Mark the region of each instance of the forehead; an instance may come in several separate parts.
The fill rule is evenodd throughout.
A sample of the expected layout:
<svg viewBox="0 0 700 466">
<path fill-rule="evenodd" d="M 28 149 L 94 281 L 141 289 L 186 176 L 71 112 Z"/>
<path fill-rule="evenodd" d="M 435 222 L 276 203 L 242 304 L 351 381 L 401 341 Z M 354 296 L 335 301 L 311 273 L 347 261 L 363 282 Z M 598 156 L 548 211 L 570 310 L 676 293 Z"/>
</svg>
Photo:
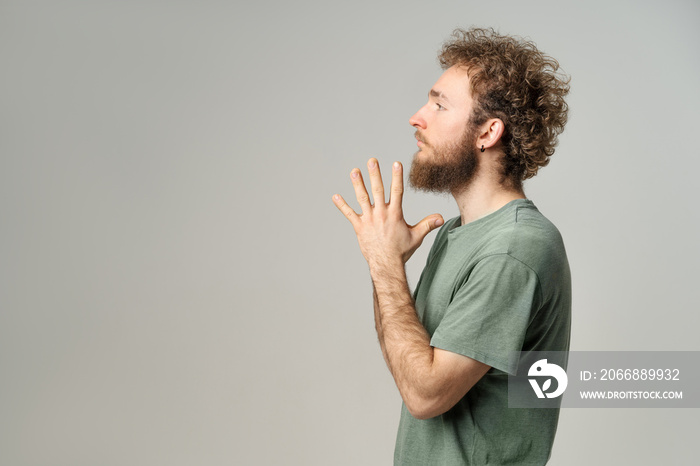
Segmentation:
<svg viewBox="0 0 700 466">
<path fill-rule="evenodd" d="M 469 78 L 465 67 L 456 65 L 447 69 L 436 82 L 432 90 L 445 95 L 450 101 L 456 104 L 462 103 L 467 104 L 471 99 L 469 87 Z"/>
</svg>

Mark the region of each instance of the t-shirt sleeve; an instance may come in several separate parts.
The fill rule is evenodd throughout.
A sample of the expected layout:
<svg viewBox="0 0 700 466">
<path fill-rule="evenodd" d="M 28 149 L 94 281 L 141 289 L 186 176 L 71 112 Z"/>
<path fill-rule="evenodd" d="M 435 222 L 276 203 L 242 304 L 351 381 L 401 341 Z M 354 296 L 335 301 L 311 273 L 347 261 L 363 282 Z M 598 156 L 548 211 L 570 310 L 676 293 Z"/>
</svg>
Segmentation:
<svg viewBox="0 0 700 466">
<path fill-rule="evenodd" d="M 474 267 L 468 277 L 457 290 L 431 340 L 431 346 L 467 356 L 515 376 L 517 369 L 517 361 L 512 357 L 514 352 L 521 351 L 531 314 L 539 305 L 541 291 L 536 273 L 528 266 L 507 254 L 496 254 L 480 260 Z"/>
</svg>

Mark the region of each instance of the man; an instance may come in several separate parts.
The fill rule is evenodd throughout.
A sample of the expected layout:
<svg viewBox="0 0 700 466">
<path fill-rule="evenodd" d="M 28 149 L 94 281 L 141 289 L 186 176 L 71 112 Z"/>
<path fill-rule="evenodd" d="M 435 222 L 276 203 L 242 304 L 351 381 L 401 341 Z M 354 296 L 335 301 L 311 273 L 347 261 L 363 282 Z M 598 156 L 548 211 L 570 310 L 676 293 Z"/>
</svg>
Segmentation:
<svg viewBox="0 0 700 466">
<path fill-rule="evenodd" d="M 432 214 L 410 227 L 402 215 L 403 171 L 398 161 L 392 167 L 391 193 L 387 204 L 377 159 L 369 159 L 368 168 L 374 205 L 370 201 L 360 170 L 353 169 L 350 176 L 363 214 L 358 215 L 337 193 L 332 200 L 352 223 L 362 252 L 368 263 L 374 287 L 375 323 L 383 355 L 404 401 L 395 451 L 395 465 L 545 464 L 550 456 L 558 419 L 559 409 L 508 409 L 508 374 L 516 374 L 517 362 L 510 359 L 516 351 L 569 351 L 571 292 L 569 266 L 559 232 L 524 195 L 522 181 L 535 175 L 539 168 L 547 164 L 566 122 L 568 81 L 557 73 L 558 63 L 538 50 L 531 42 L 497 34 L 491 29 L 456 30 L 451 40 L 445 43 L 439 56 L 444 72 L 429 92 L 428 103 L 410 118 L 419 148 L 412 163 L 408 182 L 417 189 L 453 194 L 461 215 L 447 221 L 439 231 L 412 297 L 408 286 L 404 266 L 429 232 L 443 224 L 442 215 Z"/>
</svg>

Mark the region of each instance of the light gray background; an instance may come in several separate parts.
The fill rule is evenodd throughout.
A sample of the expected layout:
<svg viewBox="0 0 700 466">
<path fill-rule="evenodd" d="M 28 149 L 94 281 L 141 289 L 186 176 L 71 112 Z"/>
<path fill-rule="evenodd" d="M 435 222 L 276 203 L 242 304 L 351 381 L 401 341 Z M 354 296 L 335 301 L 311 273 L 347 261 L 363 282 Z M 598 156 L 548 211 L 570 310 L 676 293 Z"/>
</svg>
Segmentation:
<svg viewBox="0 0 700 466">
<path fill-rule="evenodd" d="M 370 280 L 351 227 L 330 201 L 336 191 L 352 199 L 349 171 L 375 155 L 385 168 L 396 159 L 409 166 L 415 146 L 408 118 L 425 102 L 427 91 L 440 74 L 435 52 L 454 27 L 480 25 L 531 38 L 572 76 L 570 121 L 550 166 L 525 185 L 527 195 L 562 230 L 574 276 L 573 350 L 697 350 L 699 229 L 695 198 L 698 169 L 700 5 L 695 1 L 326 2 L 0 1 L 0 9 L 0 465 L 385 465 L 391 462 L 401 400 L 382 359 L 373 326 Z M 687 464 L 695 455 L 699 420 L 695 410 L 563 410 L 551 465 Z M 413 223 L 436 211 L 448 218 L 459 215 L 452 199 L 411 192 L 404 197 L 407 220 Z M 410 284 L 415 287 L 434 233 L 407 265 Z"/>
</svg>

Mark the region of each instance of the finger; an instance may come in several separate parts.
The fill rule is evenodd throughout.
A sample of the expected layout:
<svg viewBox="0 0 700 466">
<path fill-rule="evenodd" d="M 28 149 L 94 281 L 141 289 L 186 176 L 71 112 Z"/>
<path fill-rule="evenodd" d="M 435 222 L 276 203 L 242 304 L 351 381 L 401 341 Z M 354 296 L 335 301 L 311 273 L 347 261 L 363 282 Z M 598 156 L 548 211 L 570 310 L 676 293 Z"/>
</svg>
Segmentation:
<svg viewBox="0 0 700 466">
<path fill-rule="evenodd" d="M 368 168 L 372 189 L 372 193 L 375 208 L 379 208 L 382 209 L 386 207 L 385 194 L 379 164 L 376 158 L 371 158 L 368 162 Z"/>
<path fill-rule="evenodd" d="M 403 184 L 403 172 L 401 163 L 397 161 L 393 164 L 392 171 L 392 177 L 390 197 L 390 209 L 398 209 L 400 212 L 402 208 Z"/>
<path fill-rule="evenodd" d="M 415 240 L 422 241 L 428 233 L 442 225 L 445 222 L 440 214 L 433 214 L 425 218 L 412 227 L 411 226 L 411 230 L 414 235 Z"/>
<path fill-rule="evenodd" d="M 369 212 L 371 208 L 370 198 L 365 187 L 361 172 L 359 169 L 356 168 L 351 171 L 351 178 L 357 200 L 363 213 Z"/>
<path fill-rule="evenodd" d="M 335 194 L 333 197 L 333 201 L 336 206 L 348 219 L 352 223 L 354 227 L 359 220 L 359 216 L 355 212 L 339 194 Z"/>
</svg>

